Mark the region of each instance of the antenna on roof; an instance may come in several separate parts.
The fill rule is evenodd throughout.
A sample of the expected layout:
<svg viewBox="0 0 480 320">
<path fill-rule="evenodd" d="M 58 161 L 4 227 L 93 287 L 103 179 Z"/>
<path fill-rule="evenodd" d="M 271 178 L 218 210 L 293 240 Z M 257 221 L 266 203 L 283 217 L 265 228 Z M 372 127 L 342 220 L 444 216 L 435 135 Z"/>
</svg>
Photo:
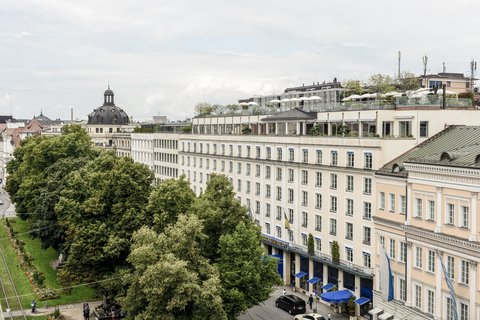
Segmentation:
<svg viewBox="0 0 480 320">
<path fill-rule="evenodd" d="M 447 72 L 446 71 L 446 67 L 445 62 L 442 62 L 442 68 L 443 66 L 442 70 L 443 68 L 443 73 Z"/>
<path fill-rule="evenodd" d="M 472 92 L 473 91 L 474 85 L 473 85 L 475 74 L 477 67 L 477 63 L 476 61 L 472 59 L 471 63 L 470 61 L 471 73 L 471 79 L 470 84 Z"/>
<path fill-rule="evenodd" d="M 400 78 L 401 66 L 401 51 L 398 51 L 398 78 Z"/>
<path fill-rule="evenodd" d="M 424 66 L 423 71 L 423 75 L 426 76 L 427 69 L 428 57 L 427 55 L 426 55 L 422 57 L 423 64 Z"/>
</svg>

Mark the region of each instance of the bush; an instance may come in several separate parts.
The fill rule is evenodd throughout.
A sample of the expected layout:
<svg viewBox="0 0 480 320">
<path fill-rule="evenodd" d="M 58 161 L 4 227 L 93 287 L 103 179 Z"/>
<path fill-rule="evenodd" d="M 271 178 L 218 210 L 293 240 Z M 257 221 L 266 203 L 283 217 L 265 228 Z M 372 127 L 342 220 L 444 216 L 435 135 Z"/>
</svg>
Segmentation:
<svg viewBox="0 0 480 320">
<path fill-rule="evenodd" d="M 308 241 L 308 253 L 311 257 L 312 256 L 315 254 L 314 249 L 314 239 L 312 234 L 310 233 L 309 232 Z"/>
<path fill-rule="evenodd" d="M 332 259 L 338 261 L 340 258 L 339 245 L 337 241 L 333 241 L 332 244 L 331 251 Z"/>
</svg>

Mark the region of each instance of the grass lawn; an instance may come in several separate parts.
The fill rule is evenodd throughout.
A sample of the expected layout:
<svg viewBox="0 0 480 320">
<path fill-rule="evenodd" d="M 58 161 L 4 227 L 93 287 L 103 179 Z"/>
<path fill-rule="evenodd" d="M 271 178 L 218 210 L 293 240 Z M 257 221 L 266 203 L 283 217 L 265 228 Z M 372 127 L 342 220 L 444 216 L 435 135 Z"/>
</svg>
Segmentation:
<svg viewBox="0 0 480 320">
<path fill-rule="evenodd" d="M 35 257 L 33 264 L 36 268 L 38 270 L 44 274 L 46 287 L 53 288 L 61 288 L 61 287 L 57 280 L 57 271 L 52 268 L 51 263 L 58 258 L 58 254 L 54 249 L 50 248 L 46 250 L 42 250 L 40 240 L 30 238 L 29 234 L 17 235 L 21 240 L 25 242 L 25 248 L 26 252 Z M 96 298 L 95 292 L 92 288 L 84 286 L 72 288 L 70 295 L 64 295 L 56 299 L 47 301 L 49 306 L 68 304 L 76 302 L 80 302 L 86 300 L 92 300 Z M 22 233 L 27 232 L 29 228 L 28 222 L 17 218 L 15 219 L 9 219 L 13 227 L 17 232 Z M 25 302 L 22 301 L 23 306 L 30 307 L 31 297 L 28 297 Z M 43 305 L 44 302 L 39 301 L 39 305 Z M 28 287 L 30 285 L 27 280 Z M 7 241 L 8 245 L 11 244 Z M 23 275 L 25 279 L 27 278 Z M 3 227 L 2 230 L 4 232 Z"/>
</svg>

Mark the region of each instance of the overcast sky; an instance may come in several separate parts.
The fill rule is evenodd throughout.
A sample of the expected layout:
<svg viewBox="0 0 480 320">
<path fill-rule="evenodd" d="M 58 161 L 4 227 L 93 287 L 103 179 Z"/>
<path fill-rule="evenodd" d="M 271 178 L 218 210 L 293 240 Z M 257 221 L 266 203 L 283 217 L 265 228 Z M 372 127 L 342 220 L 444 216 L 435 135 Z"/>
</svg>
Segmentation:
<svg viewBox="0 0 480 320">
<path fill-rule="evenodd" d="M 373 73 L 396 74 L 398 50 L 402 51 L 402 70 L 420 74 L 422 70 L 422 56 L 428 54 L 428 68 L 431 73 L 441 72 L 444 61 L 448 72 L 461 72 L 469 75 L 469 62 L 480 56 L 480 33 L 478 27 L 479 0 L 429 1 L 351 0 L 347 1 L 221 0 L 175 0 L 171 1 L 135 0 L 0 0 L 0 114 L 11 114 L 18 118 L 29 118 L 41 112 L 51 118 L 69 119 L 71 107 L 76 118 L 85 119 L 92 110 L 103 103 L 103 94 L 109 80 L 117 104 L 136 120 L 146 119 L 154 115 L 167 115 L 172 121 L 193 116 L 193 106 L 200 101 L 225 104 L 254 95 L 280 93 L 286 87 L 321 81 L 356 79 L 366 79 Z"/>
</svg>

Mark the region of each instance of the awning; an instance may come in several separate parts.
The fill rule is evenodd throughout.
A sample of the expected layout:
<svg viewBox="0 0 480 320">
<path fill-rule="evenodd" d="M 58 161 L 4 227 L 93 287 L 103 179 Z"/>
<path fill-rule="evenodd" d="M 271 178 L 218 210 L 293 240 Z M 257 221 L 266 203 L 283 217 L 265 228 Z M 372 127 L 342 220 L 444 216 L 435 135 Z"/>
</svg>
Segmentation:
<svg viewBox="0 0 480 320">
<path fill-rule="evenodd" d="M 335 286 L 335 284 L 329 283 L 326 284 L 321 288 L 327 291 L 331 289 Z"/>
<path fill-rule="evenodd" d="M 339 291 L 334 291 L 322 293 L 320 296 L 323 301 L 334 303 L 344 303 L 349 301 L 353 295 L 352 294 L 349 290 L 341 290 Z"/>
<path fill-rule="evenodd" d="M 393 315 L 386 312 L 382 314 L 379 317 L 380 320 L 388 320 L 394 317 L 393 316 Z"/>
<path fill-rule="evenodd" d="M 360 306 L 365 304 L 371 301 L 370 300 L 370 299 L 365 297 L 361 297 L 353 302 L 357 303 L 356 304 L 360 305 Z"/>
<path fill-rule="evenodd" d="M 317 282 L 321 281 L 321 279 L 317 277 L 314 277 L 310 279 L 306 282 L 313 284 L 317 283 Z"/>
<path fill-rule="evenodd" d="M 307 276 L 307 273 L 302 271 L 300 271 L 300 272 L 294 275 L 294 277 L 299 278 L 301 278 L 305 276 L 306 274 Z"/>
</svg>

